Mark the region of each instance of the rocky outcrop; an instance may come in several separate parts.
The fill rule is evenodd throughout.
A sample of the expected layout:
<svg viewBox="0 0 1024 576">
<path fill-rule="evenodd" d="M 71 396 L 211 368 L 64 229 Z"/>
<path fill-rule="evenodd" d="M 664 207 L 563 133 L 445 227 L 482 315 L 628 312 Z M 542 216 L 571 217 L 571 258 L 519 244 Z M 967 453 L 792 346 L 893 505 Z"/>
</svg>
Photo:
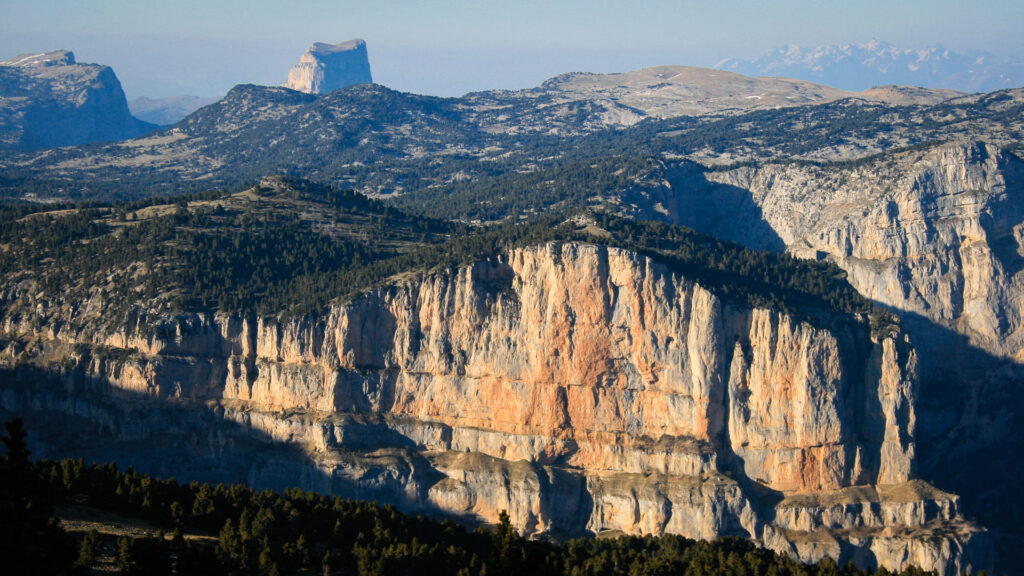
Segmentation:
<svg viewBox="0 0 1024 576">
<path fill-rule="evenodd" d="M 354 39 L 337 44 L 315 43 L 300 58 L 299 62 L 290 70 L 285 87 L 307 93 L 321 94 L 355 84 L 372 83 L 372 79 L 365 42 L 360 39 Z"/>
<path fill-rule="evenodd" d="M 294 485 L 489 523 L 507 509 L 516 527 L 528 534 L 673 533 L 702 538 L 738 534 L 806 559 L 825 554 L 898 569 L 911 560 L 947 575 L 986 562 L 983 533 L 960 517 L 956 498 L 914 479 L 917 354 L 903 335 L 873 338 L 864 323 L 841 318 L 817 326 L 774 311 L 733 307 L 702 287 L 628 251 L 583 244 L 553 244 L 511 252 L 461 269 L 418 277 L 334 306 L 318 317 L 285 319 L 207 315 L 163 316 L 139 310 L 126 321 L 111 322 L 97 305 L 39 306 L 29 285 L 16 288 L 5 300 L 3 363 L 24 374 L 32 365 L 64 366 L 63 385 L 50 388 L 5 382 L 2 407 L 9 412 L 70 412 L 117 437 L 138 438 L 161 433 L 106 414 L 112 388 L 141 401 L 211 414 L 212 427 L 169 425 L 183 440 L 175 450 L 187 470 L 197 469 L 227 442 L 242 463 L 233 475 L 264 486 Z M 272 442 L 301 449 L 301 455 L 252 453 L 251 461 L 239 456 L 249 442 Z M 154 456 L 146 450 L 117 458 L 142 469 Z M 60 441 L 52 440 L 48 453 L 60 453 Z"/>
<path fill-rule="evenodd" d="M 144 133 L 156 127 L 131 117 L 122 88 L 113 71 L 107 66 L 77 63 L 72 52 L 63 50 L 39 54 L 24 54 L 0 63 L 0 147 L 31 149 L 74 145 L 96 142 L 128 139 Z"/>
</svg>

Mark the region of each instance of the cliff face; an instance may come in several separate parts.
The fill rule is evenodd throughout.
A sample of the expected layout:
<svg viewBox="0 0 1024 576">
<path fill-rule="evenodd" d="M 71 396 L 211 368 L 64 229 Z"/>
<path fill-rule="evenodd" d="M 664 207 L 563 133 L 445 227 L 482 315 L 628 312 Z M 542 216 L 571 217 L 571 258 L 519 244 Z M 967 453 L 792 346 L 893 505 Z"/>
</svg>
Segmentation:
<svg viewBox="0 0 1024 576">
<path fill-rule="evenodd" d="M 1019 564 L 1019 506 L 1005 504 L 1019 499 L 1013 488 L 1020 475 L 1024 442 L 1013 431 L 1023 409 L 1020 392 L 1024 383 L 1024 298 L 1024 163 L 1016 156 L 984 142 L 959 141 L 946 143 L 846 164 L 768 163 L 709 172 L 691 164 L 680 165 L 625 194 L 641 215 L 663 218 L 754 247 L 786 251 L 805 257 L 833 260 L 847 272 L 850 283 L 865 296 L 902 312 L 904 324 L 921 354 L 921 381 L 917 410 L 921 427 L 917 445 L 922 473 L 966 495 L 985 524 L 1007 532 L 1000 554 Z"/>
<path fill-rule="evenodd" d="M 365 42 L 359 38 L 337 44 L 315 43 L 301 56 L 299 61 L 290 71 L 285 87 L 307 93 L 316 94 L 324 94 L 340 88 L 356 84 L 372 83 L 372 79 Z"/>
<path fill-rule="evenodd" d="M 22 55 L 0 63 L 0 146 L 14 148 L 47 148 L 125 139 L 137 136 L 156 127 L 131 117 L 121 85 L 110 67 L 76 62 L 73 53 L 63 50 L 41 54 Z"/>
<path fill-rule="evenodd" d="M 802 257 L 832 259 L 849 273 L 849 282 L 865 296 L 896 309 L 918 315 L 967 337 L 972 345 L 997 356 L 1019 361 L 1024 360 L 1024 308 L 1016 294 L 1024 293 L 1024 201 L 1024 162 L 982 142 L 956 142 L 848 165 L 820 166 L 793 163 L 752 166 L 707 173 L 688 165 L 673 170 L 662 186 L 637 192 L 649 206 L 661 204 L 662 217 L 720 237 L 763 249 L 783 249 Z"/>
<path fill-rule="evenodd" d="M 862 323 L 838 320 L 820 328 L 776 312 L 732 307 L 701 287 L 627 251 L 580 244 L 548 244 L 456 270 L 415 278 L 331 308 L 320 317 L 288 320 L 217 315 L 157 316 L 141 311 L 124 323 L 104 322 L 101 303 L 34 303 L 30 286 L 15 287 L 6 296 L 4 362 L 24 373 L 31 365 L 64 366 L 63 385 L 49 388 L 5 382 L 2 401 L 6 411 L 64 411 L 125 442 L 160 434 L 160 423 L 140 432 L 121 409 L 104 408 L 113 387 L 158 404 L 213 414 L 214 426 L 167 425 L 184 439 L 172 451 L 196 471 L 228 441 L 240 463 L 234 475 L 268 487 L 294 485 L 490 522 L 505 508 L 517 527 L 529 534 L 615 531 L 709 537 L 740 534 L 807 559 L 827 555 L 896 569 L 911 561 L 946 574 L 987 563 L 983 534 L 959 516 L 957 498 L 914 479 L 917 354 L 902 334 L 873 340 Z M 247 442 L 272 440 L 301 448 L 302 455 L 240 457 Z M 160 466 L 148 450 L 122 459 L 143 468 Z M 68 449 L 51 438 L 50 453 Z"/>
</svg>

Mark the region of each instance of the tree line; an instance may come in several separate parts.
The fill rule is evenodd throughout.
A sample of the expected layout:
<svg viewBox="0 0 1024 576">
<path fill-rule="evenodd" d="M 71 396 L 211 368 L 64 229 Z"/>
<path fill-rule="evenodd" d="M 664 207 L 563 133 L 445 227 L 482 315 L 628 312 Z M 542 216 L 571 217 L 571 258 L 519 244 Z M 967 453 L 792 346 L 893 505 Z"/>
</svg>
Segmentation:
<svg viewBox="0 0 1024 576">
<path fill-rule="evenodd" d="M 0 504 L 3 514 L 0 560 L 10 574 L 87 574 L 102 552 L 99 533 L 92 531 L 75 538 L 62 529 L 54 516 L 54 508 L 74 502 L 100 513 L 112 513 L 151 522 L 166 532 L 136 538 L 120 537 L 115 555 L 121 575 L 252 575 L 305 574 L 344 575 L 544 575 L 819 576 L 924 576 L 932 574 L 911 566 L 899 572 L 860 569 L 850 564 L 840 568 L 830 557 L 816 564 L 805 564 L 756 546 L 748 540 L 727 537 L 712 541 L 696 541 L 678 536 L 625 536 L 613 539 L 584 538 L 561 541 L 522 538 L 512 527 L 507 514 L 501 513 L 497 525 L 468 529 L 452 521 L 404 514 L 393 507 L 347 500 L 291 488 L 282 493 L 255 490 L 243 485 L 181 483 L 174 479 L 161 480 L 110 464 L 87 465 L 81 460 L 31 462 L 20 418 L 5 424 L 5 454 L 0 461 Z M 206 534 L 216 538 L 186 538 L 186 534 Z"/>
<path fill-rule="evenodd" d="M 273 316 L 317 314 L 332 301 L 349 299 L 390 282 L 396 276 L 447 269 L 497 256 L 508 249 L 558 242 L 584 242 L 627 249 L 648 256 L 677 273 L 742 306 L 769 308 L 815 321 L 831 316 L 870 315 L 877 331 L 898 323 L 895 316 L 875 307 L 846 281 L 845 273 L 833 263 L 799 259 L 786 254 L 754 250 L 679 227 L 651 221 L 638 221 L 594 210 L 558 211 L 526 220 L 474 227 L 411 215 L 358 194 L 299 181 L 289 183 L 287 196 L 305 208 L 283 202 L 281 193 L 255 186 L 251 190 L 267 202 L 233 203 L 228 192 L 201 196 L 204 202 L 179 201 L 162 207 L 148 200 L 130 204 L 102 205 L 26 215 L 24 208 L 1 209 L 0 266 L 9 281 L 30 279 L 54 301 L 85 298 L 101 288 L 112 319 L 139 304 L 169 311 L 215 311 Z M 154 205 L 164 212 L 133 222 L 136 214 Z"/>
</svg>

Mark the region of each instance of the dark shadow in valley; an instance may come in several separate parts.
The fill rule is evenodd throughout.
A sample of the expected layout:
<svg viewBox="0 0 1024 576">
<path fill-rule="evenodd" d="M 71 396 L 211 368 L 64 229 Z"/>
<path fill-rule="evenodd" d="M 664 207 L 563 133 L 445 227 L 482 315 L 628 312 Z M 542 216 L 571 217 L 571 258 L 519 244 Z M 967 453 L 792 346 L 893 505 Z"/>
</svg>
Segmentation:
<svg viewBox="0 0 1024 576">
<path fill-rule="evenodd" d="M 984 230 L 993 255 L 999 262 L 1007 276 L 1013 276 L 1024 269 L 1024 247 L 1015 234 L 1014 227 L 1024 220 L 1024 161 L 1011 154 L 1002 154 L 999 159 L 999 171 L 1005 180 L 1006 188 L 1005 194 L 994 199 L 991 208 L 979 215 L 979 220 Z"/>
<path fill-rule="evenodd" d="M 345 423 L 349 443 L 320 461 L 311 457 L 302 446 L 278 439 L 252 424 L 259 416 L 248 410 L 231 411 L 219 402 L 155 397 L 112 387 L 109 382 L 74 371 L 55 372 L 32 367 L 6 368 L 0 368 L 0 419 L 24 418 L 33 457 L 49 459 L 80 458 L 87 463 L 114 463 L 123 470 L 129 467 L 140 473 L 187 482 L 246 484 L 257 490 L 267 489 L 282 492 L 291 486 L 331 496 L 393 504 L 410 513 L 432 513 L 423 500 L 426 490 L 443 477 L 414 447 L 411 440 L 369 418 Z M 295 435 L 297 426 L 318 426 L 299 417 L 292 419 L 276 414 L 279 436 Z M 461 517 L 461 523 L 471 527 L 471 519 Z M 330 432 L 329 426 L 313 433 Z"/>
<path fill-rule="evenodd" d="M 581 538 L 594 535 L 587 528 L 595 505 L 585 475 L 580 472 L 557 466 L 545 466 L 535 462 L 534 467 L 540 486 L 540 517 L 550 523 L 549 535 L 557 539 Z"/>
<path fill-rule="evenodd" d="M 737 483 L 756 509 L 758 519 L 765 525 L 774 524 L 776 516 L 776 507 L 784 498 L 783 493 L 751 478 L 747 475 L 744 457 L 735 451 L 730 433 L 730 418 L 736 417 L 731 408 L 734 403 L 741 406 L 745 404 L 750 391 L 744 387 L 745 392 L 736 392 L 740 397 L 730 398 L 732 391 L 727 383 L 733 381 L 737 376 L 731 373 L 734 364 L 724 359 L 721 364 L 723 388 L 722 401 L 724 409 L 724 416 L 721 423 L 721 441 L 716 450 L 719 454 L 719 469 Z M 744 364 L 749 365 L 752 351 L 750 343 L 744 336 L 750 332 L 750 317 L 742 321 L 732 318 L 724 323 L 734 327 L 732 332 L 727 332 L 724 337 L 725 341 L 733 340 L 739 344 L 745 358 Z M 762 533 L 745 535 L 749 537 L 764 538 Z M 729 310 L 727 317 L 736 313 Z"/>
<path fill-rule="evenodd" d="M 277 490 L 292 487 L 328 492 L 328 476 L 318 470 L 300 448 L 274 439 L 253 427 L 231 420 L 221 405 L 177 399 L 155 399 L 149 395 L 114 388 L 107 381 L 77 372 L 54 372 L 20 366 L 17 370 L 0 369 L 0 389 L 3 395 L 2 410 L 8 415 L 17 415 L 25 419 L 34 457 L 51 459 L 78 458 L 97 463 L 113 462 L 122 468 L 130 466 L 139 472 L 163 478 L 175 477 L 181 480 L 217 483 L 247 483 L 258 489 L 267 488 Z"/>
<path fill-rule="evenodd" d="M 642 219 L 662 220 L 674 225 L 684 226 L 719 239 L 733 241 L 753 249 L 785 252 L 785 244 L 764 217 L 761 207 L 754 201 L 751 191 L 740 187 L 711 181 L 706 167 L 690 161 L 682 161 L 668 166 L 662 176 L 668 186 L 634 188 L 623 192 L 623 203 L 640 207 L 632 215 Z M 654 209 L 660 204 L 661 210 Z"/>
<path fill-rule="evenodd" d="M 1000 568 L 1024 565 L 1024 550 L 1018 545 L 1024 538 L 1024 529 L 1020 521 L 1024 516 L 1024 504 L 1018 491 L 1024 473 L 1024 435 L 1020 431 L 1024 415 L 1024 365 L 992 355 L 970 344 L 966 337 L 918 314 L 901 313 L 904 327 L 921 359 L 921 377 L 916 397 L 918 476 L 941 489 L 952 491 L 961 496 L 964 515 L 992 530 Z"/>
</svg>

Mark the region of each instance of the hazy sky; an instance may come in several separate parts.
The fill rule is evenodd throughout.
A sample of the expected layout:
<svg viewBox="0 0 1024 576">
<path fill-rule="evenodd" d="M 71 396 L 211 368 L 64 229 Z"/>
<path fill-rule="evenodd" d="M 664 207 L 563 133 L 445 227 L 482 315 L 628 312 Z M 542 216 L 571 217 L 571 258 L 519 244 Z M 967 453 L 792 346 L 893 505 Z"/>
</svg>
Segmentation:
<svg viewBox="0 0 1024 576">
<path fill-rule="evenodd" d="M 0 0 L 0 60 L 25 52 L 72 49 L 80 61 L 112 65 L 129 97 L 186 94 L 219 96 L 238 83 L 281 84 L 297 59 L 313 41 L 337 42 L 357 37 L 366 39 L 374 81 L 396 89 L 451 96 L 478 89 L 531 87 L 558 73 L 570 71 L 613 72 L 664 64 L 710 66 L 727 57 L 750 58 L 783 44 L 816 45 L 884 40 L 910 49 L 939 44 L 955 50 L 985 50 L 1004 56 L 1024 57 L 1024 0 L 820 0 L 616 1 L 604 0 L 440 1 L 388 0 L 271 2 L 261 0 Z"/>
</svg>

